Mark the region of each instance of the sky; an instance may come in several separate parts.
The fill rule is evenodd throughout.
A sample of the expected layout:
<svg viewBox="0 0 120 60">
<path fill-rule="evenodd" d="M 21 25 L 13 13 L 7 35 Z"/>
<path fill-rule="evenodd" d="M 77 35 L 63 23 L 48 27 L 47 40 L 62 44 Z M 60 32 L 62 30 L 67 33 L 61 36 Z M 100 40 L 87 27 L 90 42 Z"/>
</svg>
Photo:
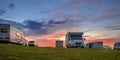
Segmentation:
<svg viewBox="0 0 120 60">
<path fill-rule="evenodd" d="M 105 45 L 113 45 L 114 42 L 119 41 L 120 41 L 120 4 L 120 0 L 0 0 L 0 19 L 4 19 L 10 21 L 16 22 L 20 24 L 23 28 L 21 28 L 24 32 L 27 39 L 32 40 L 37 40 L 44 43 L 43 45 L 50 41 L 59 40 L 59 39 L 65 41 L 65 34 L 68 32 L 84 32 L 84 36 L 82 37 L 86 38 L 86 42 L 97 41 L 102 41 L 106 43 Z M 52 43 L 47 45 L 55 44 L 50 42 L 50 43 Z"/>
</svg>

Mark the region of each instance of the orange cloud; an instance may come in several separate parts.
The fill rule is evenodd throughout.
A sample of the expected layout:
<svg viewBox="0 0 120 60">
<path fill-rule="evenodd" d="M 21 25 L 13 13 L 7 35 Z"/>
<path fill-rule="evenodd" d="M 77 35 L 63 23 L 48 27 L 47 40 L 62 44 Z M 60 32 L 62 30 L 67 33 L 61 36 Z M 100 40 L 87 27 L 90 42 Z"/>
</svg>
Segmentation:
<svg viewBox="0 0 120 60">
<path fill-rule="evenodd" d="M 40 40 L 35 43 L 40 47 L 55 47 L 55 42 L 57 41 L 53 40 Z"/>
</svg>

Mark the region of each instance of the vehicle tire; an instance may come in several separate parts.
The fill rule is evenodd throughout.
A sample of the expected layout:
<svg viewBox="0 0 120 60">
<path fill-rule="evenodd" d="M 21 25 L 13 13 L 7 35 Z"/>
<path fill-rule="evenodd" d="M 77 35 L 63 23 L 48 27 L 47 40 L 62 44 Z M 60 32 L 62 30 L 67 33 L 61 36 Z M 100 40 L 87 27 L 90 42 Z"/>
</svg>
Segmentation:
<svg viewBox="0 0 120 60">
<path fill-rule="evenodd" d="M 84 46 L 81 46 L 81 48 L 84 48 Z"/>
</svg>

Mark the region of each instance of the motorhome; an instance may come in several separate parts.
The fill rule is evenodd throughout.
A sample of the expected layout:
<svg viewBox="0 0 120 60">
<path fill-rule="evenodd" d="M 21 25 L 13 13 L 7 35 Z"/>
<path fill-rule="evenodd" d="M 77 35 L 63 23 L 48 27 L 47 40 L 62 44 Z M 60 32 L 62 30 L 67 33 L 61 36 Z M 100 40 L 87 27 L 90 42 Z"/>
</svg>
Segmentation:
<svg viewBox="0 0 120 60">
<path fill-rule="evenodd" d="M 103 42 L 91 42 L 86 44 L 86 48 L 103 48 Z"/>
<path fill-rule="evenodd" d="M 63 48 L 63 41 L 60 40 L 56 40 L 56 48 Z"/>
<path fill-rule="evenodd" d="M 112 49 L 120 50 L 120 42 L 116 42 L 114 45 L 114 48 Z"/>
<path fill-rule="evenodd" d="M 69 48 L 84 48 L 85 46 L 84 40 L 86 40 L 82 37 L 83 33 L 84 32 L 68 32 L 66 35 L 66 47 Z"/>
<path fill-rule="evenodd" d="M 22 42 L 24 41 L 24 33 L 20 30 L 14 27 L 9 24 L 0 24 L 0 42 L 3 43 L 10 43 L 21 44 L 21 45 L 26 43 Z"/>
</svg>

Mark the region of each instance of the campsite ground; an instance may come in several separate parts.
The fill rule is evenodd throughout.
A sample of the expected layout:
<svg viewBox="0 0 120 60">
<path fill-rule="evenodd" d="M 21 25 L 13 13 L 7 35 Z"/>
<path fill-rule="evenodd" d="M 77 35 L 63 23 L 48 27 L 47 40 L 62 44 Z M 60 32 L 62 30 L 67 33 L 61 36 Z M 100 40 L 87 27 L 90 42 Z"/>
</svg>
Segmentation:
<svg viewBox="0 0 120 60">
<path fill-rule="evenodd" d="M 19 45 L 0 44 L 0 60 L 120 60 L 120 50 L 115 50 L 99 49 L 95 49 L 81 48 L 83 49 L 79 48 L 46 48 L 34 47 L 18 46 Z"/>
</svg>

